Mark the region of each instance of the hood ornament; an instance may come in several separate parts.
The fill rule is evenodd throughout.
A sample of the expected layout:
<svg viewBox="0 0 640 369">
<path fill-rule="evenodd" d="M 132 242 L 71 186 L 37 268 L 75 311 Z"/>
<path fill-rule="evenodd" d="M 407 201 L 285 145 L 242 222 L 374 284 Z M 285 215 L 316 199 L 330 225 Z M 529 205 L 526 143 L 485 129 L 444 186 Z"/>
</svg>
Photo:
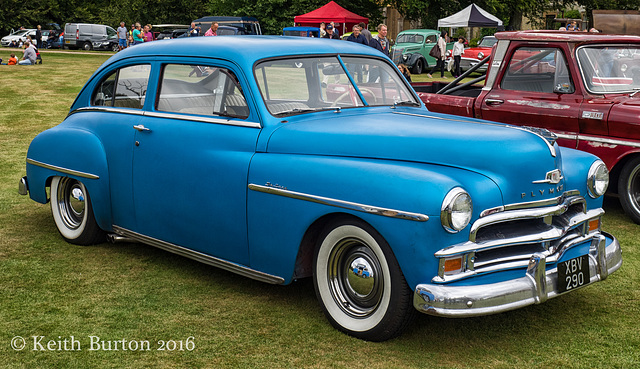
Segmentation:
<svg viewBox="0 0 640 369">
<path fill-rule="evenodd" d="M 554 170 L 546 173 L 545 179 L 543 180 L 534 181 L 531 183 L 538 184 L 546 183 L 551 184 L 556 184 L 560 183 L 560 181 L 564 179 L 562 174 L 560 170 L 558 168 Z"/>
</svg>

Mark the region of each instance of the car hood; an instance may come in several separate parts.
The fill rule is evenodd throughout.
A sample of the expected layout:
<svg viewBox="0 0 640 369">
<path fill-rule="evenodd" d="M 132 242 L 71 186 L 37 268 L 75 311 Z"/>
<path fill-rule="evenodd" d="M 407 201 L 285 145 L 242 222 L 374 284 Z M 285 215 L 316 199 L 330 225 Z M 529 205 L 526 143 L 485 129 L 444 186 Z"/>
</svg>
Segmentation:
<svg viewBox="0 0 640 369">
<path fill-rule="evenodd" d="M 454 167 L 482 174 L 496 183 L 502 191 L 504 204 L 539 200 L 556 197 L 564 182 L 552 185 L 532 182 L 544 180 L 547 173 L 561 166 L 560 151 L 550 146 L 544 138 L 521 128 L 471 119 L 463 120 L 447 115 L 421 111 L 420 115 L 399 112 L 361 115 L 355 114 L 358 109 L 354 109 L 350 112 L 314 114 L 322 118 L 311 118 L 307 115 L 293 117 L 274 131 L 269 140 L 267 151 L 271 153 L 349 157 L 413 162 Z"/>
</svg>

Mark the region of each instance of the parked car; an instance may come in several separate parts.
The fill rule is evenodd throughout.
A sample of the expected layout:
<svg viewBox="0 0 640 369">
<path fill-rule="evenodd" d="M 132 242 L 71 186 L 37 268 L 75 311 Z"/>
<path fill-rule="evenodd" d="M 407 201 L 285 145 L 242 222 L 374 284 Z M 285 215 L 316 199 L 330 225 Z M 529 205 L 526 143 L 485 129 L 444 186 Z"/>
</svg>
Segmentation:
<svg viewBox="0 0 640 369">
<path fill-rule="evenodd" d="M 320 28 L 314 27 L 294 26 L 296 27 L 287 27 L 283 28 L 283 36 L 309 37 L 319 38 L 320 32 Z"/>
<path fill-rule="evenodd" d="M 86 51 L 93 50 L 104 50 L 117 51 L 119 50 L 118 45 L 117 33 L 112 27 L 98 24 L 72 23 L 65 24 L 64 37 L 64 45 L 71 49 L 76 49 L 81 48 Z"/>
<path fill-rule="evenodd" d="M 258 20 L 253 17 L 242 17 L 220 16 L 207 16 L 195 20 L 192 22 L 201 28 L 201 36 L 211 27 L 212 22 L 217 22 L 219 26 L 231 26 L 241 28 L 246 35 L 261 35 L 262 31 Z"/>
<path fill-rule="evenodd" d="M 20 42 L 19 41 L 25 42 L 27 39 L 26 37 L 32 30 L 35 35 L 35 29 L 22 29 L 24 30 L 19 30 L 14 32 L 11 34 L 4 37 L 0 40 L 1 45 L 4 47 L 8 47 L 11 42 L 14 41 Z"/>
<path fill-rule="evenodd" d="M 64 122 L 37 135 L 28 147 L 26 174 L 20 181 L 19 192 L 40 203 L 50 202 L 54 221 L 64 240 L 81 245 L 103 242 L 105 234 L 113 241 L 139 241 L 268 283 L 285 284 L 311 276 L 320 303 L 331 325 L 353 336 L 378 342 L 399 335 L 418 311 L 438 316 L 465 317 L 497 313 L 541 302 L 604 279 L 621 266 L 620 246 L 615 237 L 601 230 L 602 197 L 609 182 L 605 165 L 596 156 L 559 146 L 548 132 L 429 112 L 389 58 L 374 49 L 348 42 L 294 37 L 227 36 L 187 38 L 139 45 L 115 54 L 96 71 L 81 90 Z M 364 74 L 361 82 L 351 72 Z M 606 299 L 594 302 L 606 308 Z"/>
<path fill-rule="evenodd" d="M 152 28 L 154 35 L 154 39 L 156 40 L 171 39 L 180 37 L 188 32 L 189 25 L 171 24 L 160 24 L 158 25 L 153 25 Z"/>
<path fill-rule="evenodd" d="M 460 67 L 463 72 L 468 70 L 477 64 L 485 58 L 490 57 L 493 46 L 496 44 L 497 40 L 496 36 L 484 36 L 478 44 L 477 47 L 466 48 L 461 56 Z M 487 64 L 484 64 L 476 69 L 477 72 L 484 73 L 487 71 Z"/>
<path fill-rule="evenodd" d="M 391 50 L 391 57 L 395 64 L 404 64 L 415 74 L 420 74 L 425 70 L 436 64 L 436 59 L 428 54 L 436 44 L 439 36 L 441 32 L 436 30 L 426 29 L 413 29 L 400 32 L 397 37 L 395 44 Z M 446 49 L 451 50 L 453 46 L 453 42 L 449 42 Z"/>
<path fill-rule="evenodd" d="M 497 121 L 517 125 L 530 125 L 548 129 L 556 134 L 560 145 L 586 151 L 601 157 L 611 172 L 613 181 L 612 192 L 616 192 L 627 215 L 640 225 L 640 123 L 636 117 L 640 112 L 637 92 L 640 88 L 640 36 L 621 36 L 576 32 L 525 31 L 496 33 L 499 42 L 496 48 L 499 55 L 491 55 L 489 74 L 484 86 L 458 86 L 446 89 L 444 85 L 435 85 L 427 83 L 414 85 L 428 110 Z"/>
</svg>

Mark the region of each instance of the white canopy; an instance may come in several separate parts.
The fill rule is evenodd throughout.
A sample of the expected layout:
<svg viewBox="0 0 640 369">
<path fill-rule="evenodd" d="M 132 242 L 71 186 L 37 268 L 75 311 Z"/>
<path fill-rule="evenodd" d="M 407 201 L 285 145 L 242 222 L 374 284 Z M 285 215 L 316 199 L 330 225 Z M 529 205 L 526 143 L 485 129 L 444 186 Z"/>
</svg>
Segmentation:
<svg viewBox="0 0 640 369">
<path fill-rule="evenodd" d="M 439 19 L 438 22 L 438 28 L 457 27 L 497 27 L 503 24 L 501 20 L 474 4 L 471 5 L 457 13 L 445 18 Z"/>
</svg>

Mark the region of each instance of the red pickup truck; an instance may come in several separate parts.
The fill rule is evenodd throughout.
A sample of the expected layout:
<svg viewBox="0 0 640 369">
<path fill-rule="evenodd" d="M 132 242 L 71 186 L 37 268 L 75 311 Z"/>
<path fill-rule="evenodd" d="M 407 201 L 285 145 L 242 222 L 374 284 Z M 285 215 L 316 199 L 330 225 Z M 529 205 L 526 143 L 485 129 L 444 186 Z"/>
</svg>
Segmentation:
<svg viewBox="0 0 640 369">
<path fill-rule="evenodd" d="M 447 85 L 440 83 L 413 83 L 414 87 L 430 111 L 473 117 L 517 125 L 545 128 L 556 134 L 560 145 L 592 153 L 600 157 L 610 170 L 611 180 L 610 191 L 617 192 L 624 211 L 640 225 L 640 37 L 636 36 L 594 34 L 594 33 L 547 31 L 497 32 L 498 42 L 494 45 L 484 86 L 476 84 L 477 80 L 462 84 L 457 80 Z"/>
</svg>

